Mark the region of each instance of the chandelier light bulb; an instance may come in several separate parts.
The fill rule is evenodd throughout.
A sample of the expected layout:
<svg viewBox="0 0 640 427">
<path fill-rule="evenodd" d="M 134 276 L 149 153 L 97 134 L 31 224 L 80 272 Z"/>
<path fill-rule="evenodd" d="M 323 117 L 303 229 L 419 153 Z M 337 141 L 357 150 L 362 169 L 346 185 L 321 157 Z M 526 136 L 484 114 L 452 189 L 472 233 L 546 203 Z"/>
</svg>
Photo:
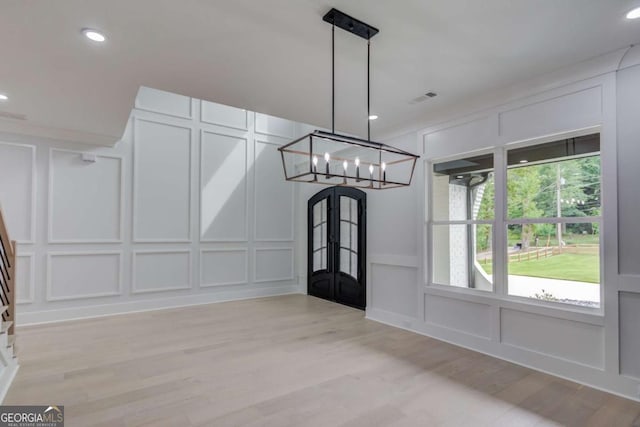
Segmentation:
<svg viewBox="0 0 640 427">
<path fill-rule="evenodd" d="M 318 157 L 317 156 L 313 156 L 313 160 L 312 158 L 313 164 L 315 166 L 317 166 L 318 161 Z"/>
<path fill-rule="evenodd" d="M 370 164 L 368 170 L 369 168 L 370 176 L 370 187 L 373 187 L 373 174 L 374 168 L 373 164 Z"/>
<path fill-rule="evenodd" d="M 386 185 L 386 163 L 382 161 L 381 168 L 383 172 L 383 185 Z"/>
<path fill-rule="evenodd" d="M 345 171 L 348 169 L 348 162 L 345 160 L 343 163 L 343 167 Z"/>
<path fill-rule="evenodd" d="M 325 152 L 324 157 L 325 163 L 326 161 L 325 170 L 325 174 L 327 179 L 331 178 L 330 177 L 330 170 L 329 166 L 330 156 L 328 152 Z"/>
<path fill-rule="evenodd" d="M 354 162 L 356 167 L 359 167 L 360 163 L 360 161 L 358 157 L 356 157 L 355 162 Z"/>
</svg>

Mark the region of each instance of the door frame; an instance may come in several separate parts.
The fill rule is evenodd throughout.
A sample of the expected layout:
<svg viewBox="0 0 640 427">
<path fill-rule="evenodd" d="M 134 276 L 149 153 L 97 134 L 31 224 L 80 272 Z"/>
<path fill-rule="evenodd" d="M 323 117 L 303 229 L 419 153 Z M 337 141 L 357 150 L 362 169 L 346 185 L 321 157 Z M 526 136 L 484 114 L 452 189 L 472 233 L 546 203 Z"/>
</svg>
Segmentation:
<svg viewBox="0 0 640 427">
<path fill-rule="evenodd" d="M 333 275 L 330 298 L 327 299 L 352 307 L 365 310 L 367 302 L 367 224 L 366 193 L 356 188 L 340 186 L 334 186 L 320 191 L 312 196 L 307 202 L 307 294 L 312 295 L 312 280 L 314 276 L 313 263 L 313 206 L 322 200 L 327 198 L 327 222 L 328 226 L 327 237 L 327 268 Z M 361 286 L 362 295 L 361 299 L 362 305 L 336 300 L 336 287 L 342 273 L 339 266 L 340 242 L 340 196 L 352 198 L 358 202 L 358 276 L 355 281 Z"/>
</svg>

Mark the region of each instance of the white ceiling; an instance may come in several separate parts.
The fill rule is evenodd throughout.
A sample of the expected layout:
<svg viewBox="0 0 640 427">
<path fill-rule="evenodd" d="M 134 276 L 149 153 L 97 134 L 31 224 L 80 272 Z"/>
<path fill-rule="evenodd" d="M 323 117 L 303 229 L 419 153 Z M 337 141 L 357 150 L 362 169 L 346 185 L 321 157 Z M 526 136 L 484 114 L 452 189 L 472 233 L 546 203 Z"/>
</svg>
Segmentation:
<svg viewBox="0 0 640 427">
<path fill-rule="evenodd" d="M 400 0 L 101 0 L 0 0 L 0 90 L 11 97 L 9 102 L 0 103 L 0 111 L 27 115 L 27 120 L 0 119 L 0 130 L 52 134 L 93 143 L 115 142 L 122 134 L 139 86 L 144 85 L 326 127 L 330 125 L 330 26 L 320 19 L 333 6 L 379 28 L 381 33 L 372 39 L 372 110 L 381 117 L 372 126 L 373 136 L 428 118 L 432 113 L 464 100 L 640 41 L 640 21 L 627 21 L 623 15 L 639 2 L 635 0 Z M 366 41 L 336 30 L 337 126 L 342 131 L 363 135 L 366 131 L 365 75 Z M 102 46 L 89 43 L 79 31 L 85 26 L 104 30 L 109 40 Z M 430 90 L 438 92 L 438 97 L 413 106 L 408 101 Z"/>
</svg>

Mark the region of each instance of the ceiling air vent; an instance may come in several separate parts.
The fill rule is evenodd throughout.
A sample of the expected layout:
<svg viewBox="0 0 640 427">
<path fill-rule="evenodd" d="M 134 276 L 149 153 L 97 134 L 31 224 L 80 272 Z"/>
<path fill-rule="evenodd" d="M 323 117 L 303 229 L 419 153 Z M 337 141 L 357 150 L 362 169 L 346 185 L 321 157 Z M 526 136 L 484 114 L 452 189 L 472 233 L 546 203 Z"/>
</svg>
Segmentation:
<svg viewBox="0 0 640 427">
<path fill-rule="evenodd" d="M 0 111 L 0 118 L 7 118 L 17 120 L 26 120 L 27 118 L 25 114 L 19 114 L 7 112 Z"/>
<path fill-rule="evenodd" d="M 433 98 L 437 96 L 437 93 L 430 91 L 416 98 L 413 99 L 408 103 L 414 105 L 425 101 L 429 99 L 429 98 Z"/>
</svg>

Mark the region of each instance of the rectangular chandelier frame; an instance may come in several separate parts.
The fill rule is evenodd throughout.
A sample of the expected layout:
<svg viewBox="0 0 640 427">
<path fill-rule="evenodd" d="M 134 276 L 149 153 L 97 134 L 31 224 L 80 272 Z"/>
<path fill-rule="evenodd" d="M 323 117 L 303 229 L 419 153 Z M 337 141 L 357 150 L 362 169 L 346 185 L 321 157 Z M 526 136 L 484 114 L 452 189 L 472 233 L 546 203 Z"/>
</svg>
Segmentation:
<svg viewBox="0 0 640 427">
<path fill-rule="evenodd" d="M 314 183 L 332 186 L 345 186 L 380 190 L 408 186 L 411 182 L 419 156 L 385 144 L 323 131 L 317 130 L 279 148 L 286 180 L 298 182 Z"/>
</svg>

